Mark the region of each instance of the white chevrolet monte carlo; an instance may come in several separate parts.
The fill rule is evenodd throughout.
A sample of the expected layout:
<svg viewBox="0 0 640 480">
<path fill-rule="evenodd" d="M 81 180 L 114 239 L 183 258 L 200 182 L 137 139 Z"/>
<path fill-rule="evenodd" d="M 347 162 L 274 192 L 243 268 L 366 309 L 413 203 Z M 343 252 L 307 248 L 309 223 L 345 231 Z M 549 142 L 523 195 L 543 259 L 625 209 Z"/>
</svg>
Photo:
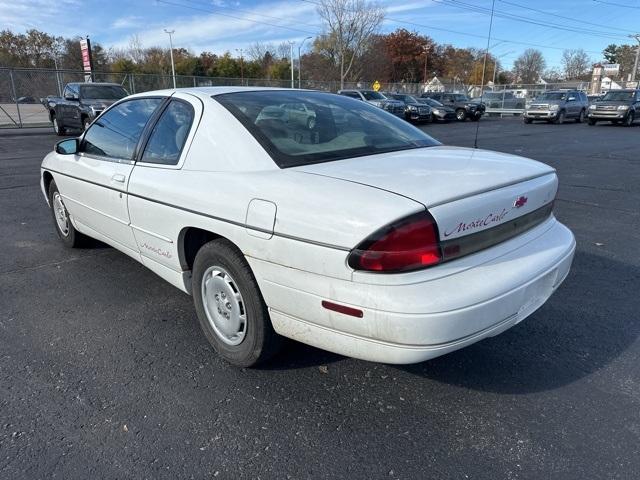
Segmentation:
<svg viewBox="0 0 640 480">
<path fill-rule="evenodd" d="M 286 337 L 337 353 L 366 360 L 402 364 L 427 360 L 503 332 L 539 308 L 567 276 L 576 247 L 572 233 L 554 218 L 552 209 L 559 182 L 553 168 L 532 160 L 495 152 L 443 146 L 415 127 L 374 106 L 342 96 L 311 91 L 220 87 L 157 91 L 127 97 L 106 110 L 79 138 L 62 140 L 41 164 L 41 185 L 63 244 L 78 247 L 87 236 L 98 239 L 129 255 L 178 288 L 193 296 L 200 325 L 216 352 L 234 365 L 250 366 L 268 359 Z"/>
</svg>

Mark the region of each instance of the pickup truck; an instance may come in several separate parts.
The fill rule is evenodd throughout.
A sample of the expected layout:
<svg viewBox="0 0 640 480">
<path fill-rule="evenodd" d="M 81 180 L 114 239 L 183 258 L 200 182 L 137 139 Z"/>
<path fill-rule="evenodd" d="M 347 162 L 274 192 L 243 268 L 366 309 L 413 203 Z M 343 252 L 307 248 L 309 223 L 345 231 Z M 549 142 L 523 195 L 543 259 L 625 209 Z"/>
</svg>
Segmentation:
<svg viewBox="0 0 640 480">
<path fill-rule="evenodd" d="M 67 130 L 72 129 L 85 130 L 96 117 L 106 108 L 129 94 L 121 85 L 113 83 L 68 83 L 64 89 L 62 98 L 49 96 L 43 101 L 49 112 L 49 118 L 57 135 L 61 136 L 66 134 Z"/>
</svg>

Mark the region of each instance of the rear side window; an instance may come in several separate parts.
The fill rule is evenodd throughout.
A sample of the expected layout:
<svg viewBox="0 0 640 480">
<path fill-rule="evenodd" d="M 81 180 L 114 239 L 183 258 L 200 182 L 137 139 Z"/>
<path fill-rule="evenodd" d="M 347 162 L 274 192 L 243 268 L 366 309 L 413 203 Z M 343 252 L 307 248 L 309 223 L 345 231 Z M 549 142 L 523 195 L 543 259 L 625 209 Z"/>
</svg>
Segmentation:
<svg viewBox="0 0 640 480">
<path fill-rule="evenodd" d="M 140 161 L 142 162 L 166 165 L 176 165 L 178 162 L 192 124 L 194 116 L 194 111 L 191 105 L 185 102 L 173 99 L 166 108 L 155 125 L 145 148 L 144 153 Z"/>
<path fill-rule="evenodd" d="M 160 98 L 141 98 L 123 102 L 115 106 L 104 113 L 94 122 L 85 135 L 83 142 L 83 150 L 86 154 L 122 160 L 132 160 L 137 145 L 143 130 L 156 109 L 164 100 Z"/>
</svg>

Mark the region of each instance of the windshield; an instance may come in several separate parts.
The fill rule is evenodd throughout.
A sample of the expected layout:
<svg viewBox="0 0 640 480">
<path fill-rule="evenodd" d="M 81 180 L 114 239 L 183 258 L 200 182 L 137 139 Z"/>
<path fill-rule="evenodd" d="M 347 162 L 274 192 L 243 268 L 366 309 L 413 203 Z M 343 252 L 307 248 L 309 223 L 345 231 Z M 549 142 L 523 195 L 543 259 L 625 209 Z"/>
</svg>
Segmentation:
<svg viewBox="0 0 640 480">
<path fill-rule="evenodd" d="M 233 114 L 268 152 L 278 166 L 283 168 L 380 153 L 440 145 L 434 139 L 402 120 L 371 105 L 342 96 L 319 92 L 289 91 L 252 91 L 217 95 L 213 97 Z M 304 110 L 283 109 L 283 105 L 304 105 Z"/>
<path fill-rule="evenodd" d="M 567 92 L 548 92 L 550 93 L 545 93 L 537 97 L 536 100 L 566 100 L 567 96 Z"/>
<path fill-rule="evenodd" d="M 634 96 L 634 91 L 609 91 L 602 97 L 601 101 L 631 101 Z"/>
<path fill-rule="evenodd" d="M 462 94 L 458 94 L 454 96 L 455 101 L 461 102 L 468 101 L 469 101 L 469 99 L 466 95 Z"/>
<path fill-rule="evenodd" d="M 128 94 L 125 89 L 120 86 L 114 85 L 84 85 L 80 87 L 80 96 L 84 99 L 118 100 L 127 96 Z"/>
<path fill-rule="evenodd" d="M 443 107 L 443 104 L 433 99 L 429 98 L 422 98 L 423 102 L 433 107 Z"/>
<path fill-rule="evenodd" d="M 372 91 L 368 91 L 364 90 L 366 91 L 361 91 L 362 95 L 364 96 L 366 100 L 383 100 L 387 98 L 379 92 Z"/>
</svg>

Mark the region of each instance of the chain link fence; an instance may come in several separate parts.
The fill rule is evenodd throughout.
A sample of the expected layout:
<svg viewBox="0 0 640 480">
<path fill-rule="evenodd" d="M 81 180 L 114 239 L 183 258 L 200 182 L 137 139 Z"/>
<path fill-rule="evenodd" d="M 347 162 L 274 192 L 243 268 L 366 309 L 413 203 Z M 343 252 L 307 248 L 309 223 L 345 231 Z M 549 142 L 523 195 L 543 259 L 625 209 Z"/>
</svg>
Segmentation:
<svg viewBox="0 0 640 480">
<path fill-rule="evenodd" d="M 71 82 L 85 82 L 85 73 L 81 71 L 36 69 L 0 68 L 0 128 L 43 126 L 49 126 L 49 114 L 45 101 L 48 96 L 61 96 L 65 85 Z M 481 95 L 489 113 L 498 114 L 517 114 L 523 111 L 527 103 L 544 91 L 560 88 L 576 88 L 586 92 L 590 92 L 590 84 L 586 82 L 528 85 L 499 85 L 483 88 L 477 85 L 467 85 L 461 82 L 443 83 L 435 79 L 427 83 L 381 83 L 381 91 L 404 93 L 417 96 L 429 91 L 462 93 L 478 100 Z M 114 73 L 94 72 L 93 82 L 108 82 L 121 84 L 130 94 L 154 90 L 173 88 L 173 79 L 171 75 L 156 74 Z M 177 88 L 213 86 L 249 86 L 291 88 L 291 80 L 243 78 L 229 78 L 176 75 L 175 80 Z M 339 81 L 323 81 L 301 80 L 300 88 L 337 92 L 340 88 Z M 344 88 L 372 88 L 372 82 L 346 82 Z M 298 87 L 297 78 L 293 84 Z"/>
</svg>

